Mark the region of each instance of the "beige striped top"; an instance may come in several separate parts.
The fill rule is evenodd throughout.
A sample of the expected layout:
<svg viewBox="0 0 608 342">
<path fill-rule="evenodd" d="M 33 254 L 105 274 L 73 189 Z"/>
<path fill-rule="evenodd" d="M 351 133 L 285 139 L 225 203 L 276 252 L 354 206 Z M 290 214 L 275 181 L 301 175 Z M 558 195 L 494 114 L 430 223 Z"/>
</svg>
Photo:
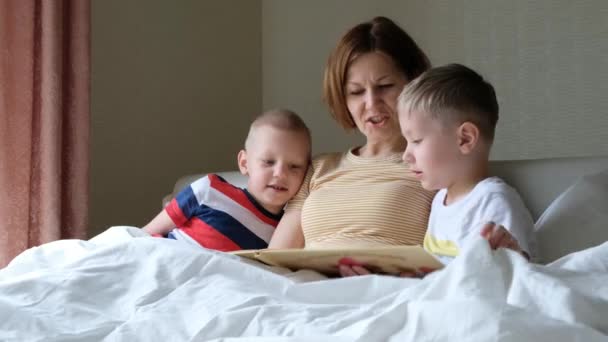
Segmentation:
<svg viewBox="0 0 608 342">
<path fill-rule="evenodd" d="M 378 158 L 368 158 L 357 156 L 351 151 L 343 153 L 324 154 L 314 159 L 299 192 L 288 204 L 286 210 L 302 209 L 302 225 L 306 247 L 327 247 L 361 245 L 401 245 L 422 244 L 427 226 L 430 207 L 434 193 L 423 189 L 399 154 Z"/>
</svg>

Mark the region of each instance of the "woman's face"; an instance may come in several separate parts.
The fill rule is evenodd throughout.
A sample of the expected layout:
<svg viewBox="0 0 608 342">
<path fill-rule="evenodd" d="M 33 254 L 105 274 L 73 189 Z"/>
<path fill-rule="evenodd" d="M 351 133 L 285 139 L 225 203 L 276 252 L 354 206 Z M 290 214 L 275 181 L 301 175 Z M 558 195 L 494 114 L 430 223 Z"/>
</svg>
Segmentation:
<svg viewBox="0 0 608 342">
<path fill-rule="evenodd" d="M 379 141 L 393 139 L 401 134 L 396 108 L 398 96 L 407 82 L 405 75 L 400 71 L 391 58 L 381 52 L 370 52 L 357 57 L 351 64 L 347 72 L 345 90 L 347 107 L 358 129 L 366 136 L 368 141 Z"/>
</svg>

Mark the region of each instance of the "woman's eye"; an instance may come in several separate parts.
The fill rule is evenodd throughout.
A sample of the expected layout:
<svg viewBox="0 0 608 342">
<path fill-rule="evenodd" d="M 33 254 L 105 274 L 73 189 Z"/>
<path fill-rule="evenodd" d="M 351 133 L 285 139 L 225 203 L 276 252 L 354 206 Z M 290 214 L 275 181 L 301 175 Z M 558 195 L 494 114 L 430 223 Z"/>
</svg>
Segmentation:
<svg viewBox="0 0 608 342">
<path fill-rule="evenodd" d="M 350 95 L 359 95 L 363 94 L 364 90 L 356 89 L 354 90 L 349 90 L 348 93 Z"/>
<path fill-rule="evenodd" d="M 388 89 L 394 86 L 393 85 L 392 83 L 387 83 L 389 84 L 382 84 L 378 86 L 381 89 Z"/>
</svg>

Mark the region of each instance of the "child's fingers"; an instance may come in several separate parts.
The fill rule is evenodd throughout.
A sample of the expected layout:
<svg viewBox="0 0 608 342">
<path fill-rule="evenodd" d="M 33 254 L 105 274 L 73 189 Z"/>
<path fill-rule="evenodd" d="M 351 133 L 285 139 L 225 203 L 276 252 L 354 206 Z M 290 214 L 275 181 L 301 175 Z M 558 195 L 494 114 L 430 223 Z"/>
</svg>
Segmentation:
<svg viewBox="0 0 608 342">
<path fill-rule="evenodd" d="M 505 241 L 505 233 L 503 230 L 499 229 L 496 229 L 492 235 L 492 245 L 494 248 L 498 248 L 498 246 Z"/>
<path fill-rule="evenodd" d="M 509 234 L 509 238 L 507 242 L 505 247 L 516 251 L 521 251 L 521 249 L 517 240 L 510 235 Z"/>
<path fill-rule="evenodd" d="M 489 238 L 489 242 L 492 249 L 496 249 L 504 238 L 505 236 L 505 232 L 504 228 L 500 227 L 497 229 L 493 230 Z"/>
<path fill-rule="evenodd" d="M 496 226 L 497 225 L 493 222 L 489 222 L 485 224 L 484 225 L 481 230 L 480 233 L 481 236 L 487 239 L 491 234 L 495 228 Z"/>
<path fill-rule="evenodd" d="M 510 248 L 511 244 L 512 246 L 512 242 L 510 236 L 511 235 L 506 234 L 503 233 L 500 240 L 497 243 L 495 248 Z"/>
<path fill-rule="evenodd" d="M 489 222 L 484 225 L 480 233 L 489 243 L 492 249 L 503 248 L 508 248 L 517 251 L 521 251 L 518 241 L 508 232 L 506 228 L 501 225 L 498 225 L 492 222 Z"/>
<path fill-rule="evenodd" d="M 491 245 L 493 249 L 502 248 L 508 248 L 516 250 L 519 250 L 519 245 L 517 241 L 504 227 L 500 226 L 499 230 L 496 231 L 491 240 Z"/>
</svg>

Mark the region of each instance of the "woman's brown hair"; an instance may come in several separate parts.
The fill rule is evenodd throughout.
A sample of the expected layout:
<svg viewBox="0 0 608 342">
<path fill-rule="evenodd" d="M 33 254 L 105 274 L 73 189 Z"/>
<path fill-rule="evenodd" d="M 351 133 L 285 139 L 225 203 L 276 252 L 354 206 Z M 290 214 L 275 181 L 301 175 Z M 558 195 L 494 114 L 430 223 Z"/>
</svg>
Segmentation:
<svg viewBox="0 0 608 342">
<path fill-rule="evenodd" d="M 363 54 L 371 52 L 381 52 L 392 58 L 396 65 L 403 73 L 408 81 L 415 78 L 430 67 L 429 59 L 416 43 L 407 33 L 391 20 L 385 17 L 375 17 L 371 21 L 362 23 L 349 30 L 340 40 L 328 59 L 324 75 L 323 88 L 323 96 L 335 120 L 343 127 L 348 130 L 356 127 L 351 115 L 347 108 L 345 90 L 346 75 L 348 68 L 354 59 Z"/>
</svg>

